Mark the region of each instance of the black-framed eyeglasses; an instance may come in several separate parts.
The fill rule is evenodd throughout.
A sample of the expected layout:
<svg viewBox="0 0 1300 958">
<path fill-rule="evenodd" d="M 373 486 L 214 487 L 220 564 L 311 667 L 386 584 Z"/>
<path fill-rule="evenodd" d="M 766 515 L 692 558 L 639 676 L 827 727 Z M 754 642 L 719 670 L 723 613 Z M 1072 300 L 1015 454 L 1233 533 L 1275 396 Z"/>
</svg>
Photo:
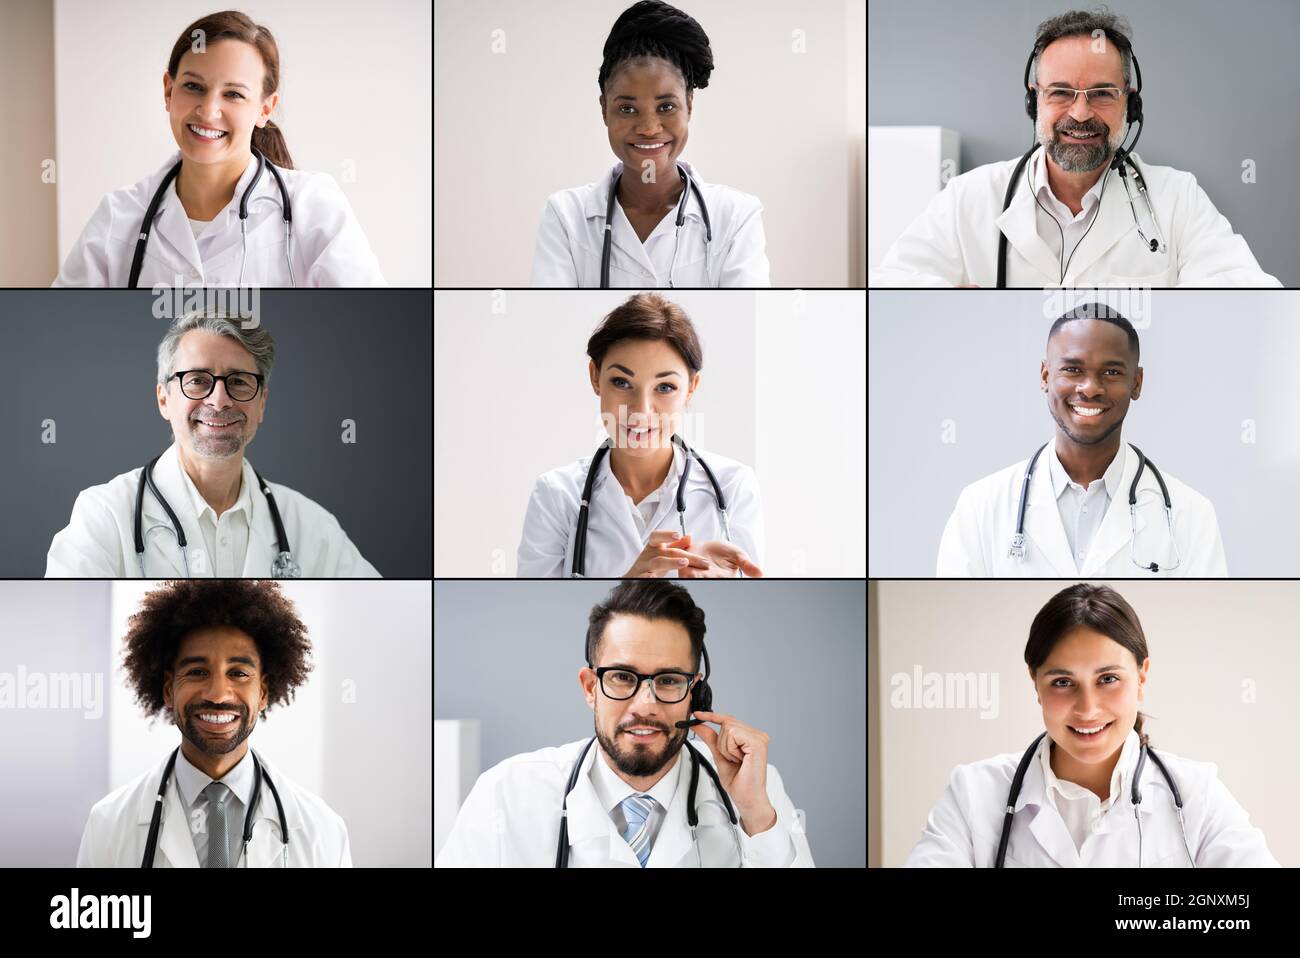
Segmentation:
<svg viewBox="0 0 1300 958">
<path fill-rule="evenodd" d="M 230 398 L 237 401 L 246 402 L 254 399 L 260 390 L 264 377 L 260 374 L 245 372 L 236 372 L 225 375 L 215 375 L 205 370 L 187 370 L 174 373 L 169 379 L 179 378 L 181 391 L 188 398 L 195 400 L 205 399 L 213 392 L 218 381 L 224 382 L 226 391 Z"/>
<path fill-rule="evenodd" d="M 672 670 L 666 670 L 650 674 L 642 674 L 622 666 L 608 666 L 595 669 L 603 691 L 607 697 L 616 700 L 624 700 L 634 697 L 643 682 L 650 680 L 652 692 L 657 700 L 665 704 L 674 704 L 681 701 L 686 697 L 695 681 L 695 674 Z"/>
</svg>

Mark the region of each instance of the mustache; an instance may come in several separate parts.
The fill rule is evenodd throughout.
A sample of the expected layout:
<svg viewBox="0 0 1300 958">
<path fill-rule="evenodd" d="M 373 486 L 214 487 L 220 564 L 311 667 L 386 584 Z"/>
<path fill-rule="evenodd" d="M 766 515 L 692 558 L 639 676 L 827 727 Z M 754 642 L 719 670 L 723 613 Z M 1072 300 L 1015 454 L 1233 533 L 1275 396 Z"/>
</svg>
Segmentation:
<svg viewBox="0 0 1300 958">
<path fill-rule="evenodd" d="M 234 704 L 220 705 L 213 703 L 201 703 L 203 704 L 193 705 L 186 708 L 186 713 L 187 717 L 191 717 L 200 712 L 236 712 L 240 718 L 246 718 L 248 711 L 246 707 L 240 704 Z"/>
<path fill-rule="evenodd" d="M 1109 135 L 1109 129 L 1105 124 L 1097 123 L 1095 124 L 1073 125 L 1059 125 L 1053 129 L 1057 134 L 1064 133 L 1076 133 L 1088 135 L 1094 134 L 1106 137 Z"/>
</svg>

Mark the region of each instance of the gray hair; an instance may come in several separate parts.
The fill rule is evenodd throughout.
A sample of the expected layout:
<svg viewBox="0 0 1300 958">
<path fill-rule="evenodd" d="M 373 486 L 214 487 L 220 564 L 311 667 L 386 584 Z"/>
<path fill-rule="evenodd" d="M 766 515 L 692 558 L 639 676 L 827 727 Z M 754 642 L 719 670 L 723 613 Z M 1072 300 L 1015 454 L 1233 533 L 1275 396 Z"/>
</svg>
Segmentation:
<svg viewBox="0 0 1300 958">
<path fill-rule="evenodd" d="M 187 313 L 173 323 L 159 345 L 157 353 L 158 383 L 165 388 L 175 372 L 175 359 L 180 340 L 188 332 L 199 330 L 235 339 L 255 358 L 258 373 L 263 377 L 263 388 L 268 387 L 274 359 L 274 344 L 270 333 L 260 325 L 245 329 L 237 316 L 233 318 L 219 307 L 209 306 Z"/>
<path fill-rule="evenodd" d="M 1038 27 L 1033 53 L 1033 65 L 1030 72 L 1030 83 L 1037 83 L 1038 62 L 1044 49 L 1056 40 L 1073 36 L 1095 36 L 1098 32 L 1103 33 L 1120 54 L 1124 86 L 1126 90 L 1131 86 L 1131 68 L 1132 48 L 1130 39 L 1131 29 L 1127 21 L 1102 7 L 1094 11 L 1071 11 L 1043 21 Z"/>
</svg>

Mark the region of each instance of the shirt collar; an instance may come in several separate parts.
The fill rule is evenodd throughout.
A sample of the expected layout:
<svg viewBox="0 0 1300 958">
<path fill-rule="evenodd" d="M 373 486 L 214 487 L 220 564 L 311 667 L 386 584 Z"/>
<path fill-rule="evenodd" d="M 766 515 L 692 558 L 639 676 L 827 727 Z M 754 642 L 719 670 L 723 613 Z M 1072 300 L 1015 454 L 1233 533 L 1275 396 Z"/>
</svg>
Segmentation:
<svg viewBox="0 0 1300 958">
<path fill-rule="evenodd" d="M 197 517 L 201 519 L 205 513 L 209 515 L 215 525 L 218 519 L 214 510 L 202 495 L 182 465 L 178 453 L 177 458 L 177 466 Z M 252 502 L 250 492 L 251 483 L 248 474 L 250 470 L 247 460 L 243 460 L 240 479 L 241 487 L 236 502 L 227 510 L 227 514 L 242 511 L 247 522 L 252 525 Z"/>
<path fill-rule="evenodd" d="M 190 763 L 181 749 L 174 768 L 176 783 L 184 808 L 192 808 L 200 800 L 203 789 L 212 782 L 219 781 L 228 787 L 243 804 L 246 808 L 250 802 L 253 774 L 253 762 L 250 756 L 251 748 L 238 763 L 219 780 L 214 779 Z"/>
<path fill-rule="evenodd" d="M 1137 733 L 1131 730 L 1122 748 L 1111 777 L 1108 797 L 1104 802 L 1100 802 L 1102 812 L 1107 810 L 1119 799 L 1127 785 L 1135 759 L 1134 753 L 1140 744 Z M 1040 753 L 1040 761 L 1044 777 L 1046 796 L 1054 791 L 1067 800 L 1075 800 L 1089 796 L 1096 797 L 1094 793 L 1076 783 L 1059 779 L 1052 770 L 1050 762 L 1051 740 L 1050 735 L 1047 743 Z"/>
<path fill-rule="evenodd" d="M 1072 219 L 1076 215 L 1051 191 L 1048 175 L 1046 153 L 1046 148 L 1039 148 L 1033 162 L 1033 182 L 1035 186 L 1035 194 L 1041 199 L 1049 201 L 1069 214 Z M 1087 213 L 1100 199 L 1102 187 L 1109 173 L 1109 164 L 1106 170 L 1083 196 L 1081 213 Z"/>
<path fill-rule="evenodd" d="M 668 808 L 676 791 L 681 772 L 682 758 L 685 753 L 684 743 L 673 761 L 673 765 L 648 792 L 639 792 L 622 779 L 612 770 L 599 746 L 590 777 L 605 812 L 609 814 L 627 798 L 633 795 L 648 795 L 664 808 Z"/>
<path fill-rule="evenodd" d="M 257 158 L 250 153 L 249 162 L 236 185 L 230 203 L 212 219 L 219 219 L 225 214 L 233 212 L 237 214 L 241 200 L 258 168 Z M 160 205 L 159 214 L 163 213 L 172 202 L 184 213 L 176 188 L 176 177 L 169 184 Z M 182 157 L 178 149 L 158 172 L 159 181 Z M 266 186 L 265 180 L 272 177 L 269 172 L 264 171 L 263 180 L 258 182 L 258 191 L 264 190 Z"/>
<path fill-rule="evenodd" d="M 1124 472 L 1127 451 L 1127 443 L 1121 441 L 1119 450 L 1101 478 L 1107 498 L 1112 500 L 1116 494 Z M 1059 460 L 1054 439 L 1050 445 L 1051 454 L 1048 461 L 1054 495 L 1058 499 L 1073 482 Z M 1089 483 L 1089 492 L 1093 484 Z"/>
<path fill-rule="evenodd" d="M 676 482 L 681 472 L 683 457 L 680 446 L 676 442 L 672 443 L 673 462 L 662 485 L 646 497 L 651 500 L 661 498 L 665 489 Z M 599 476 L 602 481 L 608 479 L 624 498 L 631 499 L 626 494 L 612 471 L 611 456 L 607 453 L 603 458 L 600 469 Z"/>
<path fill-rule="evenodd" d="M 597 183 L 587 190 L 586 201 L 584 205 L 584 216 L 588 218 L 596 217 L 603 221 L 606 213 L 610 189 L 614 179 L 624 169 L 623 165 L 620 161 L 613 164 L 609 172 Z M 683 167 L 703 193 L 706 185 L 690 162 L 678 159 L 677 164 Z M 685 218 L 694 217 L 703 221 L 698 198 L 686 204 Z M 684 190 L 683 198 L 687 197 Z"/>
</svg>

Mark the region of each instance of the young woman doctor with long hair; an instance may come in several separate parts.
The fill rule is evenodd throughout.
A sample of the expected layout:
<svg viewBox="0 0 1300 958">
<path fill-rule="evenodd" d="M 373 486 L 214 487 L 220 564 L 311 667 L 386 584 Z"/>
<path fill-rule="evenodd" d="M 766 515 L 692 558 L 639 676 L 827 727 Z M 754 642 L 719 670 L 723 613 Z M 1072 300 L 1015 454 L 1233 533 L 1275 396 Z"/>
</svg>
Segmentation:
<svg viewBox="0 0 1300 958">
<path fill-rule="evenodd" d="M 54 287 L 249 286 L 357 287 L 386 285 L 373 252 L 344 194 L 330 175 L 295 170 L 283 134 L 271 118 L 279 100 L 280 64 L 278 46 L 269 31 L 238 11 L 224 11 L 200 18 L 184 30 L 173 46 L 161 85 L 171 133 L 179 149 L 152 175 L 105 196 L 66 259 Z"/>
</svg>

